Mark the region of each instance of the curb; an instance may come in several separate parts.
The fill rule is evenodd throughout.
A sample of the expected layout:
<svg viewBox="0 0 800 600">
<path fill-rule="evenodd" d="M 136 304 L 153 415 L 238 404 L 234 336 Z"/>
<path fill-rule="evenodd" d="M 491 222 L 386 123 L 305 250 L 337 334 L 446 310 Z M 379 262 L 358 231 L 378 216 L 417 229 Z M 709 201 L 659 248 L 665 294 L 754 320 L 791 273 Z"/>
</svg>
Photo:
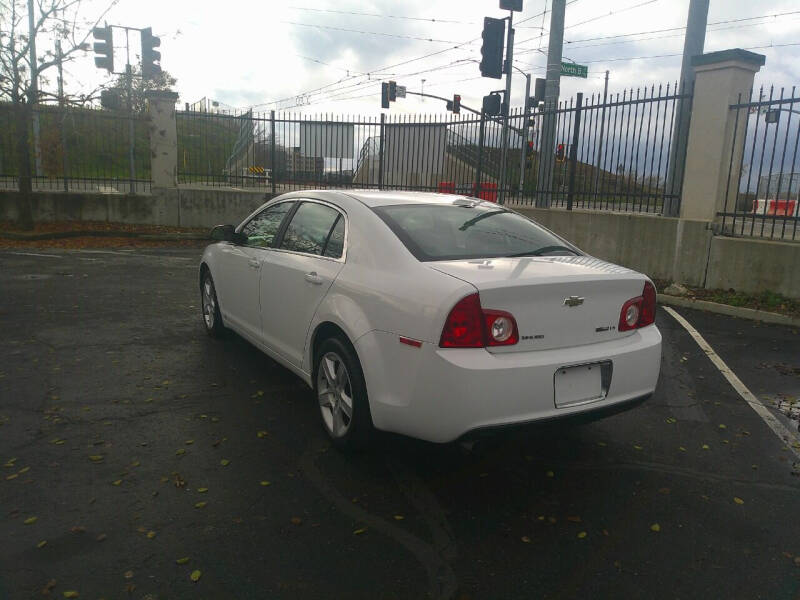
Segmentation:
<svg viewBox="0 0 800 600">
<path fill-rule="evenodd" d="M 800 317 L 794 317 L 771 312 L 723 304 L 702 300 L 662 294 L 657 294 L 658 303 L 668 305 L 694 309 L 729 316 L 773 324 L 792 326 L 800 326 Z"/>
<path fill-rule="evenodd" d="M 94 230 L 82 230 L 80 231 L 70 231 L 33 234 L 0 231 L 0 238 L 29 241 L 72 238 L 81 237 L 116 237 L 135 238 L 147 240 L 178 241 L 183 240 L 209 240 L 209 235 L 186 233 L 173 233 L 163 234 L 126 231 Z"/>
</svg>

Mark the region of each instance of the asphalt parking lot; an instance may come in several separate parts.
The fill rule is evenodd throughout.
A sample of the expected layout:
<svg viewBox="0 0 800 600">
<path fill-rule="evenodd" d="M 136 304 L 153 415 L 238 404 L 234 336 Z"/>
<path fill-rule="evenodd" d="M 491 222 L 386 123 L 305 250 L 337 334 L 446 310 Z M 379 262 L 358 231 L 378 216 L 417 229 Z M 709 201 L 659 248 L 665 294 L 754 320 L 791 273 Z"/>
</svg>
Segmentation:
<svg viewBox="0 0 800 600">
<path fill-rule="evenodd" d="M 661 379 L 656 395 L 641 407 L 589 425 L 525 429 L 475 443 L 437 446 L 386 434 L 367 454 L 344 455 L 331 448 L 321 427 L 313 394 L 295 377 L 235 335 L 215 342 L 201 330 L 196 267 L 199 249 L 66 251 L 48 249 L 0 252 L 0 598 L 443 598 L 800 598 L 800 469 L 791 440 L 783 442 L 728 382 L 682 326 L 661 308 L 656 321 L 664 337 Z M 800 331 L 678 309 L 758 398 L 785 406 L 800 395 Z M 769 412 L 796 433 L 798 424 L 771 407 Z"/>
</svg>

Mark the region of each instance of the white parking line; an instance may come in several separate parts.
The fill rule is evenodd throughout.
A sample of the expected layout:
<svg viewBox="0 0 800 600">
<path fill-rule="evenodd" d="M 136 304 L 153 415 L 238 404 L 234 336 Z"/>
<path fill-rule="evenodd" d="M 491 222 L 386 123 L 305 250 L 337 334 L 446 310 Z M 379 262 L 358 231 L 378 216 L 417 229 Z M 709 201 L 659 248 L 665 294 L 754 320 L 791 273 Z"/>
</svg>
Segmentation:
<svg viewBox="0 0 800 600">
<path fill-rule="evenodd" d="M 772 414 L 768 408 L 756 397 L 727 365 L 702 336 L 687 320 L 670 307 L 661 306 L 665 310 L 683 326 L 722 374 L 739 394 L 764 421 L 796 457 L 800 460 L 800 436 L 792 432 Z"/>
<path fill-rule="evenodd" d="M 18 252 L 11 252 L 8 254 L 19 255 L 31 256 L 44 257 L 56 258 L 60 259 L 64 257 L 58 255 L 42 254 L 38 253 Z"/>
</svg>

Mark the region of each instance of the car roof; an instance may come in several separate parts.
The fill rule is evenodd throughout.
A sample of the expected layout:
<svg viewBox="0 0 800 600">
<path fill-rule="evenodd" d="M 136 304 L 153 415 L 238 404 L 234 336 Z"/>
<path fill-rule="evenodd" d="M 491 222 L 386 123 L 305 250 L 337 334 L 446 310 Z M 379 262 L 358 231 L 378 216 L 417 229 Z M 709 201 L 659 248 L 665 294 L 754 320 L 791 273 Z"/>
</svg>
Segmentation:
<svg viewBox="0 0 800 600">
<path fill-rule="evenodd" d="M 430 192 L 404 191 L 379 191 L 365 189 L 367 190 L 343 190 L 339 193 L 347 195 L 361 202 L 369 207 L 406 204 L 452 204 L 461 202 L 480 203 L 479 199 L 457 194 L 442 194 Z"/>
</svg>

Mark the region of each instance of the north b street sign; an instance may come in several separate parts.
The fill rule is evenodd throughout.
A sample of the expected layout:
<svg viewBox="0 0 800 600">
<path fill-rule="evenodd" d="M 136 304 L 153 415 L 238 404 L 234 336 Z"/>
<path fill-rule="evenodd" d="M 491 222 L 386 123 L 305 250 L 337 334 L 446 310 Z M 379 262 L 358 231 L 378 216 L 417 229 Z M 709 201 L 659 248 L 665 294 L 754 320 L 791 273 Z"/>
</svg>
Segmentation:
<svg viewBox="0 0 800 600">
<path fill-rule="evenodd" d="M 561 62 L 561 76 L 567 76 L 587 78 L 588 74 L 588 66 L 574 63 L 569 63 Z"/>
</svg>

